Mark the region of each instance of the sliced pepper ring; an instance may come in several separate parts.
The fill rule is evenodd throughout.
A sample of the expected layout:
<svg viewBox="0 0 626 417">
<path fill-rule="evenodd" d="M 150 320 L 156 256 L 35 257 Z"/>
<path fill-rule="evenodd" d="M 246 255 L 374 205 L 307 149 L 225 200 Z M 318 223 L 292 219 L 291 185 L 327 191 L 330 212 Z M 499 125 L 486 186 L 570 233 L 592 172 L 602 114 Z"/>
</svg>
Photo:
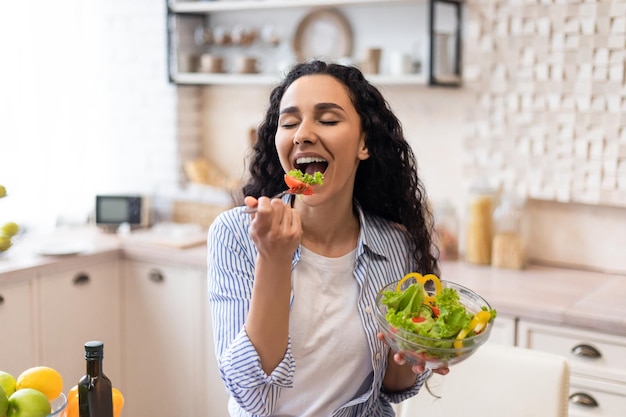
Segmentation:
<svg viewBox="0 0 626 417">
<path fill-rule="evenodd" d="M 435 295 L 433 296 L 429 295 L 425 290 L 426 295 L 425 302 L 434 303 L 435 299 L 435 296 L 439 295 L 442 291 L 442 285 L 440 279 L 436 275 L 432 274 L 428 274 L 423 276 L 421 282 L 425 286 L 428 281 L 433 281 L 435 288 Z"/>
<path fill-rule="evenodd" d="M 416 272 L 412 272 L 405 275 L 398 283 L 396 287 L 396 291 L 401 291 L 402 284 L 403 284 L 410 279 L 413 278 L 420 283 L 420 279 L 423 279 L 422 275 Z"/>
<path fill-rule="evenodd" d="M 435 295 L 431 296 L 424 288 L 425 300 L 424 298 L 425 303 L 434 303 L 435 296 L 441 293 L 442 289 L 442 285 L 440 279 L 436 275 L 432 274 L 427 274 L 423 276 L 419 273 L 415 272 L 412 272 L 405 275 L 398 283 L 396 287 L 396 291 L 401 291 L 402 284 L 408 280 L 412 278 L 418 282 L 425 286 L 427 282 L 432 281 L 435 286 Z"/>
</svg>

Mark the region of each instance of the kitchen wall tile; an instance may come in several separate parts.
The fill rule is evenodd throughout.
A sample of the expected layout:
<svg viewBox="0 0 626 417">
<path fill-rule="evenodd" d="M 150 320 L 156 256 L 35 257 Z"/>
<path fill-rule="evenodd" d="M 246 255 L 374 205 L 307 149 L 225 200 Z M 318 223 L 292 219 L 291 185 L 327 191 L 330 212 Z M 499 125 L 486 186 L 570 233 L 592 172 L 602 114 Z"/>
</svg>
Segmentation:
<svg viewBox="0 0 626 417">
<path fill-rule="evenodd" d="M 626 14 L 626 2 L 622 1 L 616 1 L 614 0 L 609 2 L 610 5 L 608 13 L 609 16 L 614 17 L 623 18 Z"/>
<path fill-rule="evenodd" d="M 572 157 L 603 158 L 605 148 L 603 140 L 614 141 L 621 133 L 622 123 L 617 128 L 609 129 L 611 119 L 605 112 L 620 112 L 625 96 L 623 47 L 622 16 L 612 16 L 614 8 L 607 3 L 592 0 L 584 3 L 546 2 L 531 5 L 496 1 L 500 19 L 510 18 L 511 26 L 510 38 L 525 33 L 524 41 L 513 44 L 500 37 L 495 48 L 509 48 L 483 55 L 472 50 L 473 40 L 469 39 L 466 53 L 478 61 L 492 65 L 482 64 L 479 69 L 487 72 L 470 83 L 471 88 L 487 92 L 495 98 L 482 100 L 483 105 L 512 90 L 519 92 L 519 105 L 503 108 L 504 114 L 499 113 L 497 118 L 491 117 L 481 130 L 485 132 L 521 130 L 519 120 L 524 120 L 525 125 L 543 124 L 561 126 L 557 130 L 549 127 L 543 131 L 555 132 L 559 140 L 573 140 L 574 143 L 544 146 L 537 132 L 532 133 L 529 141 L 518 143 L 518 149 L 527 149 L 527 166 L 535 171 L 538 167 L 531 160 L 543 152 L 552 152 L 560 158 Z M 508 63 L 506 75 L 512 74 L 504 83 L 495 57 L 505 55 L 517 58 Z M 595 173 L 587 175 L 581 185 L 590 188 L 596 187 L 601 181 Z M 535 183 L 534 195 L 553 195 L 548 185 Z M 587 201 L 596 201 L 600 196 L 588 188 L 579 193 Z M 481 21 L 478 26 L 491 27 L 490 17 L 479 12 L 472 15 Z M 593 129 L 585 128 L 581 120 L 600 119 Z M 534 26 L 525 19 L 533 16 L 540 16 L 549 21 L 534 19 Z M 503 175 L 491 175 L 494 181 L 504 181 Z M 529 172 L 519 171 L 522 183 Z M 471 7 L 481 7 L 483 3 L 470 1 Z M 550 42 L 545 42 L 545 36 L 549 27 Z M 591 161 L 583 160 L 582 163 L 592 165 Z M 516 125 L 506 126 L 516 120 Z M 606 187 L 613 182 L 605 181 Z M 545 45 L 540 51 L 538 45 Z M 507 176 L 506 183 L 512 183 Z M 493 137 L 486 133 L 485 138 Z M 615 65 L 609 65 L 612 59 Z M 612 91 L 612 97 L 606 97 Z"/>
</svg>

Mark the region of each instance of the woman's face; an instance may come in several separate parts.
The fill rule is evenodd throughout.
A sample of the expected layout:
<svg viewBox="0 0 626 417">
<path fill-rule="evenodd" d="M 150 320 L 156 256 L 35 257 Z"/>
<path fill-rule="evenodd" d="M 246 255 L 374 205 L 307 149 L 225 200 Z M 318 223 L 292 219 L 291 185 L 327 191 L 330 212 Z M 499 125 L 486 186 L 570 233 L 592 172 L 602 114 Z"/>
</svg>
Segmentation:
<svg viewBox="0 0 626 417">
<path fill-rule="evenodd" d="M 324 175 L 324 185 L 315 187 L 315 194 L 333 194 L 347 191 L 351 197 L 357 168 L 360 161 L 368 158 L 369 154 L 365 144 L 365 136 L 361 130 L 361 120 L 352 103 L 345 86 L 333 77 L 328 75 L 310 75 L 299 78 L 286 89 L 280 104 L 278 126 L 275 139 L 278 153 L 282 167 L 287 172 L 292 169 L 299 169 L 307 174 L 321 171 Z"/>
</svg>

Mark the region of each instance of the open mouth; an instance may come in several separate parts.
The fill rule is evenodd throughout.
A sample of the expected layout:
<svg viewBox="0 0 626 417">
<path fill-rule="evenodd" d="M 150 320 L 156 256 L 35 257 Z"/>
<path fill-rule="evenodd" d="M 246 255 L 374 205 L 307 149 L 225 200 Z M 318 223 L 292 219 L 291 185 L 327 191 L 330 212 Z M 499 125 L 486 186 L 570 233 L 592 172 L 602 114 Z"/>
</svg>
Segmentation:
<svg viewBox="0 0 626 417">
<path fill-rule="evenodd" d="M 328 166 L 328 162 L 324 159 L 319 157 L 304 157 L 298 158 L 295 162 L 295 168 L 305 173 L 312 175 L 316 172 L 321 172 L 323 175 Z"/>
</svg>

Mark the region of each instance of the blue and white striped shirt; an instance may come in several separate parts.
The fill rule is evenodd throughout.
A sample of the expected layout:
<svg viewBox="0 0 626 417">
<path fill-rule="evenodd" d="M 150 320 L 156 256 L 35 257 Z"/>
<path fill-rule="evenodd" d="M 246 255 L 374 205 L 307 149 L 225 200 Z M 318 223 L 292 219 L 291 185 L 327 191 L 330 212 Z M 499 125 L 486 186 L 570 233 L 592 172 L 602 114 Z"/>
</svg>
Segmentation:
<svg viewBox="0 0 626 417">
<path fill-rule="evenodd" d="M 260 360 L 245 331 L 245 322 L 251 298 L 257 249 L 248 234 L 250 215 L 243 212 L 240 206 L 219 215 L 210 227 L 208 237 L 208 284 L 216 352 L 222 379 L 230 396 L 229 409 L 232 417 L 270 416 L 282 390 L 291 387 L 295 370 L 295 362 L 291 352 L 291 340 L 281 362 L 269 376 L 262 370 Z M 358 241 L 354 276 L 361 288 L 358 305 L 361 321 L 368 338 L 374 372 L 370 389 L 358 398 L 354 398 L 333 413 L 333 417 L 365 416 L 370 417 L 395 416 L 389 402 L 400 402 L 416 394 L 431 372 L 421 374 L 414 386 L 405 391 L 397 393 L 386 393 L 381 389 L 388 358 L 388 347 L 376 337 L 378 327 L 374 314 L 374 304 L 377 293 L 384 286 L 415 270 L 415 264 L 408 250 L 408 245 L 402 227 L 389 221 L 364 213 L 357 204 L 360 221 L 360 233 Z M 292 258 L 292 271 L 300 258 L 299 247 Z"/>
</svg>

